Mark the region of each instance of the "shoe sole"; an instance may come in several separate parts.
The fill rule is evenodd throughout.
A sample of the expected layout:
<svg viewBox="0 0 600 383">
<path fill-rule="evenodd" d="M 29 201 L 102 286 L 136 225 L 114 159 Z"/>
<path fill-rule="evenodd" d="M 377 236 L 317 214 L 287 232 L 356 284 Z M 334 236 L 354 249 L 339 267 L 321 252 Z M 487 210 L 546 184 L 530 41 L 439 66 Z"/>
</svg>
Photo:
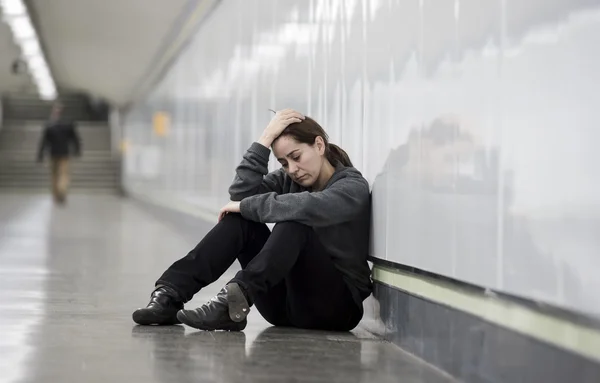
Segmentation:
<svg viewBox="0 0 600 383">
<path fill-rule="evenodd" d="M 172 325 L 181 324 L 181 322 L 176 318 L 169 317 L 169 318 L 163 316 L 157 315 L 153 312 L 149 311 L 150 312 L 136 311 L 132 314 L 132 318 L 134 322 L 140 325 Z"/>
<path fill-rule="evenodd" d="M 250 308 L 244 294 L 238 284 L 232 282 L 227 289 L 227 295 L 229 314 L 231 320 L 237 323 L 242 322 L 247 316 L 249 314 Z"/>
</svg>

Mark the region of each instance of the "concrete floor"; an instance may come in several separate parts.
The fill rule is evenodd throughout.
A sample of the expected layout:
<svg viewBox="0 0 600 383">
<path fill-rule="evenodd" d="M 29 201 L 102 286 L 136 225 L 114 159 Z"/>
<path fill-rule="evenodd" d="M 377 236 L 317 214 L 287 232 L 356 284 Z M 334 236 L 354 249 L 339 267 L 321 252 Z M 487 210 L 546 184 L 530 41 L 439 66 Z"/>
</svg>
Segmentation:
<svg viewBox="0 0 600 383">
<path fill-rule="evenodd" d="M 359 327 L 351 333 L 327 333 L 270 327 L 254 309 L 250 316 L 248 326 L 244 333 L 201 332 L 183 326 L 157 327 L 137 327 L 131 320 L 132 311 L 147 304 L 154 280 L 174 260 L 186 254 L 192 244 L 172 228 L 130 201 L 111 196 L 72 196 L 67 207 L 55 207 L 47 195 L 0 194 L 0 275 L 4 288 L 0 300 L 0 382 L 164 382 L 404 382 L 447 382 L 447 378 L 394 346 L 375 338 Z M 231 276 L 233 269 L 217 283 L 199 293 L 189 305 L 196 307 L 211 298 Z"/>
</svg>

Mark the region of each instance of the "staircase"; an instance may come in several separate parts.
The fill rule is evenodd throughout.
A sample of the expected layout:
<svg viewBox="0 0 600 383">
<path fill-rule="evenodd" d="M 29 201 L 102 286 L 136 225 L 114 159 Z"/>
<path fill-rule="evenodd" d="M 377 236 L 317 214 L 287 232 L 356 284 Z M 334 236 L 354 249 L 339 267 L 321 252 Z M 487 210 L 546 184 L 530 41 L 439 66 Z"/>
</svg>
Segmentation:
<svg viewBox="0 0 600 383">
<path fill-rule="evenodd" d="M 43 129 L 43 121 L 4 120 L 4 124 L 0 130 L 0 191 L 39 191 L 50 192 L 50 168 L 47 154 L 43 165 L 36 162 L 38 145 Z M 111 149 L 110 130 L 106 122 L 78 122 L 77 127 L 82 143 L 82 157 L 73 159 L 70 166 L 71 172 L 70 192 L 78 193 L 117 193 L 120 189 L 120 170 L 119 161 L 112 156 Z"/>
<path fill-rule="evenodd" d="M 5 120 L 45 120 L 49 118 L 53 102 L 40 100 L 38 96 L 34 94 L 7 94 L 2 97 L 3 115 Z M 59 98 L 63 107 L 62 116 L 64 119 L 78 121 L 107 121 L 108 118 L 106 105 L 95 105 L 90 99 L 83 95 L 75 94 L 61 94 Z"/>
</svg>

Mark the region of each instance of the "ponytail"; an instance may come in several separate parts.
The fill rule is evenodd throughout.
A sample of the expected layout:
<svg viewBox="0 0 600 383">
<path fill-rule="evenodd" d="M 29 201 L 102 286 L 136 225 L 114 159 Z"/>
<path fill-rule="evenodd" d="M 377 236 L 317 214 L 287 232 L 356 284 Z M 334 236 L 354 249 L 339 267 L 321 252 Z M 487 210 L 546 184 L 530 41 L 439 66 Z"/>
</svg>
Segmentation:
<svg viewBox="0 0 600 383">
<path fill-rule="evenodd" d="M 299 143 L 304 143 L 310 145 L 314 145 L 316 138 L 320 136 L 323 140 L 325 145 L 325 156 L 330 163 L 334 166 L 338 163 L 346 167 L 353 167 L 352 163 L 347 153 L 337 145 L 328 143 L 328 136 L 324 129 L 314 120 L 310 117 L 306 117 L 301 122 L 289 124 L 278 137 L 289 136 Z"/>
<path fill-rule="evenodd" d="M 327 146 L 326 152 L 325 154 L 328 161 L 334 166 L 339 163 L 346 167 L 352 167 L 353 165 L 347 153 L 337 145 L 329 143 Z"/>
</svg>

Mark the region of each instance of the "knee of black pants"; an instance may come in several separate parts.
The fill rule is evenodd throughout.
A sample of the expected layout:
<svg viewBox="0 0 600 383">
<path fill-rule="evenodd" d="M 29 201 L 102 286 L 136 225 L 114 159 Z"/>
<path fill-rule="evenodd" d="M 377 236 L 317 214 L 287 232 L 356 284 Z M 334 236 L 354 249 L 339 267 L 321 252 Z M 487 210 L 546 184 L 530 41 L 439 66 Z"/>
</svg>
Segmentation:
<svg viewBox="0 0 600 383">
<path fill-rule="evenodd" d="M 285 222 L 280 222 L 275 225 L 273 230 L 277 229 L 282 230 L 290 230 L 298 232 L 311 232 L 313 231 L 312 227 L 306 225 L 295 221 L 283 221 Z"/>
<path fill-rule="evenodd" d="M 300 244 L 296 241 L 293 241 L 294 238 L 298 240 L 302 241 L 302 243 L 307 243 L 304 241 L 310 241 L 314 233 L 313 228 L 304 224 L 294 221 L 287 221 L 283 222 L 280 222 L 275 225 L 272 231 L 273 235 L 280 237 L 284 237 L 293 240 L 289 243 L 293 243 Z"/>
<path fill-rule="evenodd" d="M 247 225 L 252 228 L 263 227 L 267 227 L 266 224 L 261 223 L 249 220 L 245 218 L 239 213 L 228 213 L 223 217 L 219 223 L 224 224 L 238 224 Z"/>
<path fill-rule="evenodd" d="M 228 227 L 240 227 L 244 233 L 250 236 L 245 239 L 251 238 L 255 238 L 257 237 L 266 239 L 270 235 L 270 231 L 267 225 L 263 223 L 252 221 L 245 218 L 239 213 L 229 213 L 224 216 L 218 224 L 219 225 L 224 225 Z"/>
<path fill-rule="evenodd" d="M 219 223 L 224 223 L 239 222 L 248 221 L 239 213 L 229 213 L 225 215 L 224 216 Z"/>
</svg>

